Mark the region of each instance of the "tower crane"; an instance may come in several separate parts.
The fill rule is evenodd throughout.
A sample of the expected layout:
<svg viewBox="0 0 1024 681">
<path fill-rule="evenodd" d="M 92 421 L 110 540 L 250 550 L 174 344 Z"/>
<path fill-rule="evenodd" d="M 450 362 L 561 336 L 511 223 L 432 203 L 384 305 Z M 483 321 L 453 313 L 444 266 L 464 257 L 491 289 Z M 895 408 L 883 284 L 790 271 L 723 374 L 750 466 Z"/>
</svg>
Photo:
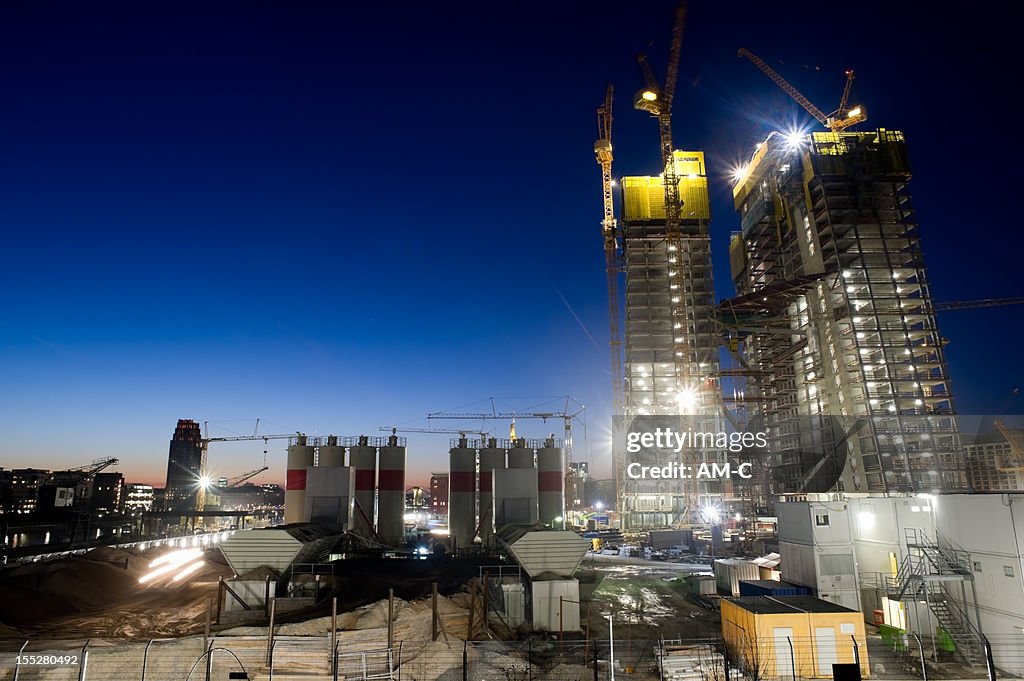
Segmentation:
<svg viewBox="0 0 1024 681">
<path fill-rule="evenodd" d="M 839 106 L 832 114 L 826 114 L 820 110 L 779 74 L 758 57 L 744 48 L 739 48 L 738 57 L 745 57 L 753 63 L 782 89 L 825 127 L 832 132 L 840 132 L 853 125 L 867 120 L 866 108 L 860 104 L 848 108 L 848 101 L 854 75 L 853 69 L 845 71 L 846 81 Z"/>
<path fill-rule="evenodd" d="M 994 298 L 963 301 L 947 301 L 934 303 L 933 307 L 935 311 L 941 311 L 982 308 L 1012 305 L 1024 304 L 1024 297 L 1012 297 L 1008 298 Z"/>
<path fill-rule="evenodd" d="M 562 419 L 564 426 L 564 473 L 563 490 L 567 493 L 570 485 L 571 471 L 571 464 L 573 460 L 572 431 L 573 420 L 577 420 L 586 408 L 570 396 L 566 396 L 564 409 L 557 411 L 544 412 L 538 411 L 516 412 L 498 412 L 494 406 L 493 397 L 491 401 L 492 408 L 491 412 L 469 413 L 437 412 L 428 414 L 428 419 L 480 420 L 511 420 L 510 433 L 510 439 L 515 440 L 515 420 L 520 419 L 539 419 L 545 422 L 550 419 Z M 573 403 L 579 408 L 574 410 Z"/>
<path fill-rule="evenodd" d="M 206 491 L 210 483 L 208 468 L 208 447 L 210 443 L 219 442 L 250 441 L 263 440 L 265 445 L 269 440 L 288 439 L 292 438 L 303 433 L 288 434 L 258 435 L 259 419 L 257 419 L 253 435 L 247 436 L 208 437 L 208 422 L 203 422 L 207 437 L 200 439 L 201 449 L 201 456 L 195 511 L 205 511 Z M 268 469 L 266 465 L 266 458 L 264 458 L 264 467 L 239 476 L 234 484 L 239 484 Z"/>
<path fill-rule="evenodd" d="M 514 421 L 518 419 L 539 419 L 545 422 L 550 419 L 562 419 L 564 426 L 564 449 L 567 472 L 572 461 L 572 424 L 574 420 L 580 420 L 580 415 L 585 411 L 585 407 L 568 395 L 565 399 L 565 406 L 562 410 L 545 412 L 537 411 L 515 412 L 500 412 L 496 410 L 492 402 L 492 412 L 465 413 L 449 412 L 436 412 L 428 414 L 428 420 L 440 419 L 457 420 L 505 420 Z M 572 403 L 579 407 L 576 410 Z"/>
<path fill-rule="evenodd" d="M 683 32 L 687 10 L 686 0 L 679 4 L 675 15 L 664 86 L 659 84 L 644 53 L 638 54 L 637 59 L 646 83 L 646 89 L 640 91 L 634 98 L 634 108 L 649 113 L 658 120 L 663 179 L 665 218 L 665 233 L 669 262 L 666 268 L 669 278 L 670 288 L 682 291 L 686 290 L 685 272 L 686 268 L 681 260 L 683 235 L 679 184 L 673 152 L 672 123 L 672 106 L 677 82 Z M 685 333 L 673 337 L 673 354 L 676 378 L 686 386 L 692 386 L 694 382 L 689 359 L 690 354 Z M 673 328 L 688 328 L 684 305 L 672 305 L 670 310 Z M 673 259 L 680 259 L 679 266 L 673 267 Z"/>
<path fill-rule="evenodd" d="M 92 479 L 105 469 L 119 463 L 119 459 L 112 457 L 106 457 L 93 460 L 91 464 L 74 468 L 68 469 L 67 473 L 78 474 L 69 477 L 73 478 L 76 487 Z M 79 528 L 83 520 L 89 521 L 90 513 L 89 504 L 83 503 L 74 514 L 74 518 L 69 535 L 69 544 L 73 544 Z M 88 534 L 88 526 L 85 533 Z"/>
<path fill-rule="evenodd" d="M 1010 450 L 1007 459 L 1008 465 L 997 465 L 997 470 L 1001 472 L 1020 472 L 1024 471 L 1024 439 L 1016 432 L 1007 427 L 1001 419 L 994 419 L 993 424 L 1008 444 Z"/>
<path fill-rule="evenodd" d="M 613 160 L 612 143 L 612 124 L 613 87 L 610 83 L 607 87 L 605 101 L 597 110 L 597 116 L 599 136 L 593 145 L 597 161 L 601 168 L 603 205 L 602 233 L 604 246 L 609 306 L 611 369 L 614 414 L 622 414 L 624 410 L 624 377 L 622 372 L 620 320 L 618 279 L 621 267 L 618 243 L 618 234 L 614 210 L 612 164 Z"/>
<path fill-rule="evenodd" d="M 413 427 L 411 428 L 402 428 L 386 426 L 381 426 L 378 431 L 385 432 L 390 432 L 395 435 L 398 432 L 428 433 L 441 434 L 455 434 L 463 438 L 468 434 L 480 435 L 481 439 L 485 439 L 491 432 L 476 431 L 469 429 L 444 429 L 422 428 Z"/>
</svg>

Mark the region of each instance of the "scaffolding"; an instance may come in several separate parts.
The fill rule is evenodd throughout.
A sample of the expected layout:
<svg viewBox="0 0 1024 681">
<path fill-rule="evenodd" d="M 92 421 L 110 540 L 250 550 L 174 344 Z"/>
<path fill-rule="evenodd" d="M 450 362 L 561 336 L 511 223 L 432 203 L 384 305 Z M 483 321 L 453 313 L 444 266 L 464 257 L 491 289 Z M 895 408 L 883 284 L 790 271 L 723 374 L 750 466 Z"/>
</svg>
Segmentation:
<svg viewBox="0 0 1024 681">
<path fill-rule="evenodd" d="M 902 133 L 882 129 L 865 133 L 816 132 L 797 142 L 775 134 L 762 143 L 734 188 L 735 205 L 741 216 L 741 232 L 733 235 L 730 246 L 731 271 L 740 297 L 721 306 L 720 318 L 744 338 L 742 357 L 749 370 L 748 391 L 760 397 L 772 454 L 771 493 L 840 491 L 887 492 L 958 491 L 966 487 L 951 391 L 909 191 L 910 168 Z"/>
</svg>

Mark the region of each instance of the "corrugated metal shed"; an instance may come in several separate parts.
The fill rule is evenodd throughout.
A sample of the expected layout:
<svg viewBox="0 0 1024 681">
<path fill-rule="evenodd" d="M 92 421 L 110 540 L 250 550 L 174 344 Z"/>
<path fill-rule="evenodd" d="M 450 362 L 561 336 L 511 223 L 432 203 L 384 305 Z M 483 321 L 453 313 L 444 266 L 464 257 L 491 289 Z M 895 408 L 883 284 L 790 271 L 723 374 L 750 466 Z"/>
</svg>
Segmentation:
<svg viewBox="0 0 1024 681">
<path fill-rule="evenodd" d="M 573 575 L 591 545 L 589 541 L 570 531 L 558 530 L 539 530 L 533 527 L 523 526 L 506 526 L 497 533 L 499 541 L 505 546 L 531 579 L 536 579 L 542 575 L 546 578 L 567 578 Z"/>
<path fill-rule="evenodd" d="M 323 559 L 342 534 L 338 527 L 310 524 L 294 524 L 277 527 L 238 531 L 218 546 L 236 575 L 240 575 L 258 567 L 267 566 L 281 573 L 295 562 L 313 562 Z"/>
<path fill-rule="evenodd" d="M 758 565 L 748 560 L 738 559 L 719 559 L 714 562 L 713 569 L 716 578 L 719 591 L 736 596 L 740 596 L 739 580 L 758 580 L 760 576 Z"/>
</svg>

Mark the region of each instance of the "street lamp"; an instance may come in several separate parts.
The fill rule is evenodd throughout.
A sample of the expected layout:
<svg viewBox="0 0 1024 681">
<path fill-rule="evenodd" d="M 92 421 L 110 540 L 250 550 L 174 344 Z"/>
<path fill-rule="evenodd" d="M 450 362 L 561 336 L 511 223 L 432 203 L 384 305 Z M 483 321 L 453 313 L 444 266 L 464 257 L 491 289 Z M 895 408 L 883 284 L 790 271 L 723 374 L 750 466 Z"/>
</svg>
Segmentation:
<svg viewBox="0 0 1024 681">
<path fill-rule="evenodd" d="M 610 677 L 611 681 L 615 681 L 615 672 L 614 649 L 613 620 L 613 615 L 609 614 L 604 617 L 609 621 L 610 660 L 611 677 Z"/>
</svg>

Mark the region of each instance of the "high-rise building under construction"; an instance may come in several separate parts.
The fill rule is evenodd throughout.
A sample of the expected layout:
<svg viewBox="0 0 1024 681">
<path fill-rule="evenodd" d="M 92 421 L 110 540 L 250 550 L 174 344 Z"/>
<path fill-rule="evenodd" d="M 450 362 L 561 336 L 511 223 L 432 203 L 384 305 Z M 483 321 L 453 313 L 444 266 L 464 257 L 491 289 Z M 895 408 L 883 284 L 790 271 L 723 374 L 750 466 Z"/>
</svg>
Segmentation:
<svg viewBox="0 0 1024 681">
<path fill-rule="evenodd" d="M 673 156 L 678 180 L 681 224 L 673 235 L 667 227 L 663 177 L 624 177 L 622 181 L 621 238 L 626 282 L 624 419 L 627 429 L 643 422 L 720 433 L 722 419 L 718 351 L 720 342 L 713 318 L 713 285 L 709 231 L 710 212 L 704 152 L 674 151 Z M 693 447 L 674 455 L 661 452 L 615 453 L 617 499 L 623 529 L 645 529 L 689 524 L 700 510 L 723 492 L 720 481 L 645 479 L 630 475 L 629 463 L 664 466 L 672 461 L 690 466 L 706 461 L 724 462 L 724 450 Z"/>
<path fill-rule="evenodd" d="M 947 369 L 922 255 L 918 227 L 907 187 L 912 173 L 902 132 L 882 129 L 871 132 L 817 132 L 806 135 L 772 135 L 759 146 L 750 163 L 738 173 L 733 191 L 735 206 L 741 215 L 741 232 L 731 236 L 731 271 L 739 296 L 724 306 L 720 316 L 735 328 L 748 378 L 747 393 L 760 404 L 770 436 L 770 473 L 765 494 L 836 491 L 857 492 L 929 492 L 963 490 L 966 486 Z"/>
<path fill-rule="evenodd" d="M 179 419 L 169 446 L 168 464 L 164 500 L 165 510 L 182 511 L 195 509 L 197 492 L 199 487 L 202 463 L 202 439 L 199 423 L 189 419 Z"/>
</svg>

